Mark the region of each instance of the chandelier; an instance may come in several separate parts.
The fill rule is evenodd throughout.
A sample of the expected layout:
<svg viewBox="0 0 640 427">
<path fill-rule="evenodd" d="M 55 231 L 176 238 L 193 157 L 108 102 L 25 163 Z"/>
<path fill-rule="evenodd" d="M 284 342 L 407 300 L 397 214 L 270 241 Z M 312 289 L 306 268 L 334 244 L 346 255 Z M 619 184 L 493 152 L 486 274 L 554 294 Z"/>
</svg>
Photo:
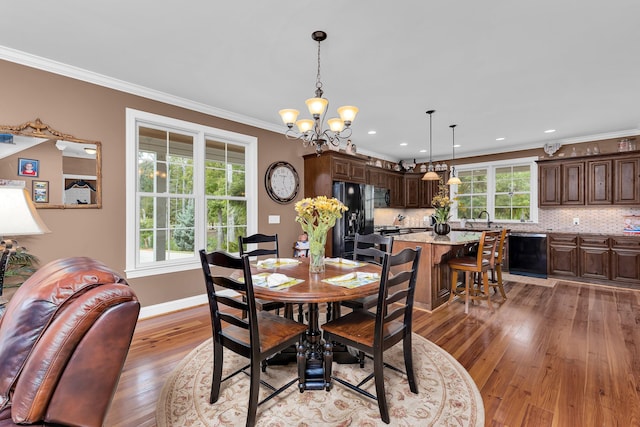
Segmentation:
<svg viewBox="0 0 640 427">
<path fill-rule="evenodd" d="M 305 103 L 313 119 L 297 119 L 300 111 L 293 109 L 283 109 L 278 112 L 288 129 L 285 133 L 286 139 L 300 139 L 305 147 L 313 145 L 319 155 L 323 150 L 323 146 L 330 144 L 338 148 L 342 139 L 346 141 L 351 135 L 351 125 L 358 111 L 358 107 L 350 106 L 343 106 L 337 109 L 340 118 L 331 118 L 326 121 L 329 127 L 323 130 L 325 115 L 328 105 L 328 100 L 322 97 L 323 94 L 320 69 L 320 43 L 328 37 L 324 31 L 316 31 L 311 34 L 313 40 L 318 41 L 317 70 L 315 97 L 307 99 Z M 295 123 L 297 130 L 292 129 Z"/>
<path fill-rule="evenodd" d="M 425 113 L 429 115 L 429 163 L 427 171 L 422 178 L 422 180 L 427 180 L 432 181 L 439 180 L 440 177 L 435 170 L 434 166 L 432 162 L 432 115 L 436 110 L 430 110 Z"/>
</svg>

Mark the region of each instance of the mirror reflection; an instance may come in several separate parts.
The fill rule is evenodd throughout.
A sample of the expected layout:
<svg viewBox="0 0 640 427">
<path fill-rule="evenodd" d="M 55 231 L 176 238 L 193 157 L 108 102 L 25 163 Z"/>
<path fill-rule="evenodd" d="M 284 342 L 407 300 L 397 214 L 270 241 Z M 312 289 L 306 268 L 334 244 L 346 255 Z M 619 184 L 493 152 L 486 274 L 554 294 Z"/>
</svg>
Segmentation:
<svg viewBox="0 0 640 427">
<path fill-rule="evenodd" d="M 0 126 L 0 183 L 24 186 L 31 194 L 36 208 L 101 208 L 101 142 L 81 139 L 57 131 L 37 119 L 34 121 L 14 126 Z"/>
</svg>

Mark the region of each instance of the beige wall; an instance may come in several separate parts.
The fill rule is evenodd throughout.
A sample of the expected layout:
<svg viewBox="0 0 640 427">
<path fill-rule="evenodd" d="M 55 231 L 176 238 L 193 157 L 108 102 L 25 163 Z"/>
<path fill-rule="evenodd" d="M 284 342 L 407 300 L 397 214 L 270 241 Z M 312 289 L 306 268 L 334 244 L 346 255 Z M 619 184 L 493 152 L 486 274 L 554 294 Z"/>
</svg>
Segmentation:
<svg viewBox="0 0 640 427">
<path fill-rule="evenodd" d="M 261 232 L 279 234 L 283 256 L 290 256 L 290 247 L 300 232 L 300 227 L 295 221 L 294 204 L 281 205 L 271 201 L 264 190 L 263 178 L 268 164 L 278 160 L 285 160 L 291 163 L 303 177 L 303 155 L 311 151 L 279 134 L 139 97 L 65 77 L 0 60 L 0 92 L 3 98 L 0 104 L 0 125 L 15 125 L 38 118 L 55 129 L 78 138 L 101 141 L 103 154 L 102 167 L 102 209 L 40 209 L 39 214 L 53 233 L 45 235 L 20 237 L 19 242 L 44 263 L 61 257 L 88 256 L 102 261 L 117 271 L 124 272 L 125 264 L 125 112 L 126 107 L 258 137 L 259 194 L 258 199 L 259 218 L 258 227 Z M 205 293 L 201 270 L 192 271 L 128 280 L 144 306 L 151 305 Z M 17 176 L 17 167 L 0 162 L 0 179 L 23 179 Z M 268 224 L 268 215 L 281 215 L 281 224 Z M 52 177 L 40 175 L 39 179 L 54 181 Z M 250 99 L 250 93 L 237 95 Z M 305 193 L 301 187 L 299 198 Z"/>
</svg>

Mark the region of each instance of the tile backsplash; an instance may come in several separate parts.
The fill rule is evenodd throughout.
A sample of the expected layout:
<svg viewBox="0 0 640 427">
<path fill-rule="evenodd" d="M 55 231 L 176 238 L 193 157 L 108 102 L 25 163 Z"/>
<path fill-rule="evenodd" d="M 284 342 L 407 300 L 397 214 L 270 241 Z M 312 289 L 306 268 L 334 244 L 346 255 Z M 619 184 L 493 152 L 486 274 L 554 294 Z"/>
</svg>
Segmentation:
<svg viewBox="0 0 640 427">
<path fill-rule="evenodd" d="M 603 233 L 608 234 L 622 234 L 624 217 L 628 215 L 635 215 L 640 216 L 640 208 L 618 207 L 586 207 L 582 208 L 551 208 L 539 209 L 539 223 L 533 223 L 527 222 L 503 223 L 514 231 L 553 232 Z M 397 209 L 386 208 L 374 210 L 374 226 L 391 225 L 397 225 L 401 227 L 421 227 L 428 226 L 429 222 L 423 222 L 424 217 L 433 214 L 433 209 Z M 406 217 L 401 222 L 397 221 L 398 213 Z M 487 220 L 475 220 L 475 224 L 481 224 Z M 574 226 L 574 218 L 578 218 L 579 224 Z M 451 221 L 452 225 L 460 224 L 456 221 Z M 492 224 L 502 224 L 498 221 Z"/>
</svg>

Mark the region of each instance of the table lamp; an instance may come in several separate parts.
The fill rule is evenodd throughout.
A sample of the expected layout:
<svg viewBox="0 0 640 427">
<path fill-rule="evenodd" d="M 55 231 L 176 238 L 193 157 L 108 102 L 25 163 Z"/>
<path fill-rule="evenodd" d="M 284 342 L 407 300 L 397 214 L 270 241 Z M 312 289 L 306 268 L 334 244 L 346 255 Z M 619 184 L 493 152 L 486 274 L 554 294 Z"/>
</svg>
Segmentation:
<svg viewBox="0 0 640 427">
<path fill-rule="evenodd" d="M 34 205 L 26 189 L 20 187 L 0 186 L 0 236 L 18 236 L 40 234 L 51 232 L 40 218 Z M 14 240 L 1 238 L 0 249 L 2 252 L 0 256 L 0 305 L 3 301 L 2 297 L 5 271 L 12 253 L 16 251 L 18 243 Z"/>
</svg>

